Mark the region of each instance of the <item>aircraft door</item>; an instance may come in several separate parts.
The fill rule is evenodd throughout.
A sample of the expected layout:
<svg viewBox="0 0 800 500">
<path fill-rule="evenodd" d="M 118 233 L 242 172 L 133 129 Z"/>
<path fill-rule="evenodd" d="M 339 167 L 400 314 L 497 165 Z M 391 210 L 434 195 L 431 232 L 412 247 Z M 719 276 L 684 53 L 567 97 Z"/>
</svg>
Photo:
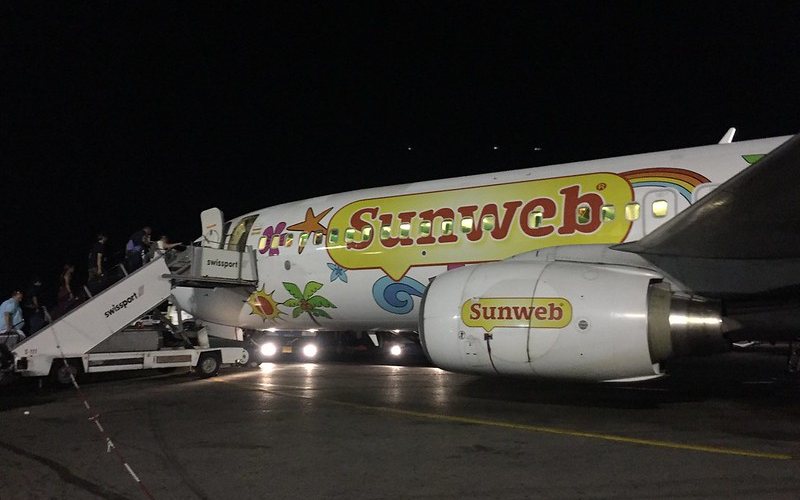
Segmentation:
<svg viewBox="0 0 800 500">
<path fill-rule="evenodd" d="M 219 209 L 215 207 L 202 211 L 201 214 L 202 238 L 202 246 L 213 248 L 222 248 L 225 232 L 225 228 L 223 212 Z"/>
<path fill-rule="evenodd" d="M 676 191 L 669 189 L 661 189 L 647 192 L 643 198 L 642 214 L 644 225 L 644 233 L 648 234 L 675 216 L 678 206 L 678 195 Z"/>
<path fill-rule="evenodd" d="M 253 224 L 257 217 L 257 215 L 244 217 L 234 225 L 227 240 L 226 249 L 231 250 L 235 250 L 241 252 L 245 252 L 249 232 Z"/>
</svg>

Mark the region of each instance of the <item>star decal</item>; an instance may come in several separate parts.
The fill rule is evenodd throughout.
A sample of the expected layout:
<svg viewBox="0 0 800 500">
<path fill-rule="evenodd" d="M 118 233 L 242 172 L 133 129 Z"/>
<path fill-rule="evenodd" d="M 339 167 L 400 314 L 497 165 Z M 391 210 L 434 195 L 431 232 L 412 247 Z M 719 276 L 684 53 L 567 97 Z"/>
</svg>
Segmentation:
<svg viewBox="0 0 800 500">
<path fill-rule="evenodd" d="M 304 220 L 286 228 L 287 231 L 299 231 L 309 233 L 315 232 L 323 234 L 327 234 L 327 228 L 319 222 L 331 211 L 333 207 L 331 207 L 314 216 L 313 208 L 308 208 Z"/>
<path fill-rule="evenodd" d="M 327 228 L 319 222 L 331 211 L 333 207 L 331 207 L 316 215 L 315 215 L 312 208 L 308 208 L 304 220 L 286 228 L 286 231 L 300 231 L 309 235 L 310 238 L 311 233 L 315 233 L 324 235 L 327 234 Z M 304 246 L 304 245 L 298 245 L 298 253 L 302 253 Z"/>
</svg>

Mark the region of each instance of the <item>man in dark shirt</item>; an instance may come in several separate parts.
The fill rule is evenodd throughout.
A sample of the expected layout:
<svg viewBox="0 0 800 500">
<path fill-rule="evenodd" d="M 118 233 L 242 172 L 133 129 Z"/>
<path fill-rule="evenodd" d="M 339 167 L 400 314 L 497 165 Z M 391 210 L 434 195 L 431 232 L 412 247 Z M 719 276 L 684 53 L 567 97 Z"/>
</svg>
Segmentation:
<svg viewBox="0 0 800 500">
<path fill-rule="evenodd" d="M 98 234 L 97 239 L 92 248 L 89 254 L 88 269 L 88 281 L 93 282 L 99 280 L 104 274 L 106 270 L 107 258 L 107 251 L 106 247 L 107 241 L 107 237 L 103 234 Z"/>
<path fill-rule="evenodd" d="M 26 328 L 23 332 L 29 336 L 36 332 L 44 325 L 45 317 L 41 302 L 41 295 L 42 283 L 38 276 L 35 276 L 29 285 L 25 292 L 22 307 Z"/>
</svg>

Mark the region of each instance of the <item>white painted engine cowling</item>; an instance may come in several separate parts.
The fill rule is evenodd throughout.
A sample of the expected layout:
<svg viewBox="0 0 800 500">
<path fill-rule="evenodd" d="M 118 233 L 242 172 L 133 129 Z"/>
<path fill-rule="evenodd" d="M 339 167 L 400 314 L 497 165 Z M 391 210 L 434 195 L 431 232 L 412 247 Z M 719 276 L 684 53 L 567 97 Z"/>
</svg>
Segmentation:
<svg viewBox="0 0 800 500">
<path fill-rule="evenodd" d="M 720 317 L 704 304 L 674 296 L 660 275 L 652 271 L 625 266 L 553 261 L 505 261 L 458 269 L 438 276 L 428 288 L 421 311 L 421 339 L 426 353 L 432 362 L 443 369 L 460 372 L 598 381 L 651 378 L 661 374 L 658 363 L 676 354 L 688 353 L 697 347 L 721 343 Z M 697 324 L 691 317 L 696 313 L 705 318 Z"/>
</svg>

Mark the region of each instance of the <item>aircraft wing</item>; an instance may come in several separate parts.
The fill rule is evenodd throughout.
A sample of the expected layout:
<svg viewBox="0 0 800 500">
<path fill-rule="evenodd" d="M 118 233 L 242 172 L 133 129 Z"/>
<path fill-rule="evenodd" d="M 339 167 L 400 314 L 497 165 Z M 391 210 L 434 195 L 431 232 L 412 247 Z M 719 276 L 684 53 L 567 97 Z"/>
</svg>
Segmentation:
<svg viewBox="0 0 800 500">
<path fill-rule="evenodd" d="M 668 222 L 638 241 L 614 246 L 615 249 L 639 254 L 681 282 L 694 292 L 714 297 L 794 293 L 800 292 L 800 133 L 753 165 L 736 175 Z"/>
</svg>

